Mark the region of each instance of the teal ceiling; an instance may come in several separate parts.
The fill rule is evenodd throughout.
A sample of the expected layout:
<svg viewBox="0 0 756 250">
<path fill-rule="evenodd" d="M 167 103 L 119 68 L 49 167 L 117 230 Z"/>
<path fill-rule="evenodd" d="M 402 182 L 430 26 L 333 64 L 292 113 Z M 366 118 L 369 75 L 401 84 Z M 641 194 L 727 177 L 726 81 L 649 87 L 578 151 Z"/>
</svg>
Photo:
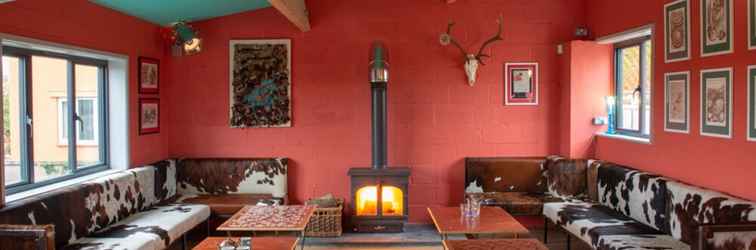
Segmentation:
<svg viewBox="0 0 756 250">
<path fill-rule="evenodd" d="M 168 26 L 173 23 L 179 21 L 197 21 L 222 16 L 253 10 L 270 7 L 268 0 L 89 0 L 95 3 L 163 26 Z"/>
</svg>

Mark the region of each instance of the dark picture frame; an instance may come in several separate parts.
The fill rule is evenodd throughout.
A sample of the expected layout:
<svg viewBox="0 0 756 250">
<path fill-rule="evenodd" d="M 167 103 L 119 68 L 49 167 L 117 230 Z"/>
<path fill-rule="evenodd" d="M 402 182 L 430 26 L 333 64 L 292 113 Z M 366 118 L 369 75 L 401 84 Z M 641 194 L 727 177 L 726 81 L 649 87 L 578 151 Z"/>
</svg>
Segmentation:
<svg viewBox="0 0 756 250">
<path fill-rule="evenodd" d="M 504 91 L 504 104 L 507 106 L 537 106 L 539 103 L 539 66 L 537 62 L 525 62 L 523 63 L 505 63 L 504 72 L 505 76 Z"/>
<path fill-rule="evenodd" d="M 138 62 L 138 94 L 159 94 L 160 70 L 160 63 L 158 59 L 151 58 L 145 57 L 139 57 Z"/>
<path fill-rule="evenodd" d="M 690 59 L 691 44 L 690 43 L 690 4 L 689 0 L 679 0 L 667 4 L 664 6 L 664 10 L 665 54 L 665 63 L 684 61 Z"/>
<path fill-rule="evenodd" d="M 138 121 L 139 123 L 139 134 L 142 135 L 160 133 L 160 102 L 158 98 L 139 98 L 139 114 L 138 112 L 139 117 Z"/>
<path fill-rule="evenodd" d="M 700 134 L 706 136 L 716 137 L 729 139 L 732 138 L 732 127 L 733 115 L 732 96 L 733 68 L 720 68 L 716 69 L 701 70 L 700 75 L 700 90 L 701 94 L 700 105 Z"/>
<path fill-rule="evenodd" d="M 749 50 L 756 50 L 756 0 L 748 0 L 748 33 L 749 41 L 748 39 Z"/>
<path fill-rule="evenodd" d="M 749 65 L 747 72 L 747 94 L 748 98 L 747 103 L 748 106 L 747 110 L 748 114 L 747 130 L 747 140 L 752 142 L 756 142 L 756 65 Z"/>
<path fill-rule="evenodd" d="M 734 50 L 734 25 L 733 0 L 700 0 L 700 29 L 701 57 L 707 57 L 732 53 Z M 720 2 L 723 6 L 719 5 Z"/>
<path fill-rule="evenodd" d="M 688 134 L 690 130 L 690 71 L 685 71 L 683 72 L 674 72 L 665 74 L 664 80 L 665 86 L 665 104 L 664 108 L 665 125 L 664 130 L 667 132 Z"/>
</svg>

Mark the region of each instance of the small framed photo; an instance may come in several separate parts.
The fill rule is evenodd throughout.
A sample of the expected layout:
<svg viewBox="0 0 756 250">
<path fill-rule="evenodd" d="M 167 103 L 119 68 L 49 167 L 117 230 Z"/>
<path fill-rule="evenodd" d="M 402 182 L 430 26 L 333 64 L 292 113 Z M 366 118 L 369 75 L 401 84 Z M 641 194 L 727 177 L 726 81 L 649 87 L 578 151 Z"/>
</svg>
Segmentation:
<svg viewBox="0 0 756 250">
<path fill-rule="evenodd" d="M 666 4 L 664 7 L 665 41 L 665 63 L 681 61 L 690 59 L 690 9 L 689 0 L 679 0 Z"/>
<path fill-rule="evenodd" d="M 707 136 L 726 138 L 731 138 L 732 134 L 732 68 L 721 68 L 701 71 L 701 122 L 700 134 Z"/>
<path fill-rule="evenodd" d="M 139 57 L 138 61 L 139 81 L 139 88 L 138 92 L 141 94 L 159 94 L 159 60 L 150 58 L 143 57 Z"/>
<path fill-rule="evenodd" d="M 159 108 L 160 106 L 159 99 L 155 98 L 139 98 L 139 134 L 141 135 L 159 133 L 160 129 L 160 114 Z"/>
<path fill-rule="evenodd" d="M 701 0 L 701 9 L 700 13 L 701 27 L 701 56 L 704 57 L 732 53 L 733 49 L 733 0 Z"/>
<path fill-rule="evenodd" d="M 665 74 L 665 125 L 664 129 L 668 132 L 679 133 L 689 133 L 690 125 L 689 121 L 690 113 L 689 105 L 690 87 L 690 74 L 687 70 L 686 72 L 677 72 Z"/>
<path fill-rule="evenodd" d="M 748 30 L 749 30 L 748 34 L 749 40 L 748 39 L 749 49 L 751 50 L 755 50 L 756 48 L 756 0 L 748 0 Z"/>
<path fill-rule="evenodd" d="M 505 105 L 538 105 L 539 74 L 538 63 L 505 63 Z"/>
<path fill-rule="evenodd" d="M 747 75 L 747 79 L 748 103 L 747 101 L 748 109 L 748 127 L 747 132 L 748 141 L 756 142 L 756 65 L 748 66 Z"/>
</svg>

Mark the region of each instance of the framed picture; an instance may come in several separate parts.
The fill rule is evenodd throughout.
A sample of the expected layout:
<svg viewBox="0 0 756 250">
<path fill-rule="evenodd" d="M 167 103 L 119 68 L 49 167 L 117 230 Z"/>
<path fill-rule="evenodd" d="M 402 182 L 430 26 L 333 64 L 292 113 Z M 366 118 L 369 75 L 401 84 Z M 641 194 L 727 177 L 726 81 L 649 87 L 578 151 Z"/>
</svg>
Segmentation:
<svg viewBox="0 0 756 250">
<path fill-rule="evenodd" d="M 701 135 L 726 138 L 731 138 L 732 128 L 732 68 L 721 68 L 722 69 L 701 70 L 701 125 L 700 131 Z"/>
<path fill-rule="evenodd" d="M 749 29 L 748 35 L 749 39 L 748 41 L 750 51 L 756 49 L 756 0 L 748 0 L 748 31 Z"/>
<path fill-rule="evenodd" d="M 678 0 L 665 5 L 664 10 L 665 36 L 665 63 L 681 61 L 690 59 L 690 15 L 689 0 Z"/>
<path fill-rule="evenodd" d="M 292 121 L 291 94 L 291 39 L 275 39 L 273 40 L 230 40 L 230 124 L 234 128 L 291 127 Z"/>
<path fill-rule="evenodd" d="M 505 105 L 538 105 L 539 72 L 538 67 L 538 63 L 505 63 Z"/>
<path fill-rule="evenodd" d="M 150 58 L 143 57 L 139 57 L 138 61 L 139 79 L 139 88 L 138 92 L 141 94 L 155 94 L 159 93 L 159 60 Z"/>
<path fill-rule="evenodd" d="M 732 0 L 701 0 L 701 9 L 700 13 L 701 27 L 701 56 L 704 57 L 731 53 L 733 49 L 733 4 Z"/>
<path fill-rule="evenodd" d="M 748 109 L 748 121 L 747 136 L 748 140 L 756 142 L 756 65 L 748 66 L 747 75 L 747 79 L 748 103 L 747 101 Z"/>
<path fill-rule="evenodd" d="M 690 126 L 689 121 L 690 114 L 689 103 L 690 83 L 689 85 L 690 75 L 688 71 L 684 72 L 666 73 L 665 75 L 665 131 L 677 133 L 689 133 Z"/>
<path fill-rule="evenodd" d="M 155 98 L 139 98 L 139 135 L 159 133 L 160 129 L 160 124 L 159 103 L 159 99 Z"/>
</svg>

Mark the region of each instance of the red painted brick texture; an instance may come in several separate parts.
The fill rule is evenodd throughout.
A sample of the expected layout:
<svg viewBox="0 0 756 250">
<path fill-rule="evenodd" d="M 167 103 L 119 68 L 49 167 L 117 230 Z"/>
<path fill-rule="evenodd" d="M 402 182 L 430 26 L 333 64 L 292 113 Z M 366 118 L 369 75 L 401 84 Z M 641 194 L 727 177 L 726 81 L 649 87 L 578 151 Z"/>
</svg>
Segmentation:
<svg viewBox="0 0 756 250">
<path fill-rule="evenodd" d="M 411 166 L 413 171 L 410 187 L 410 221 L 428 221 L 425 207 L 457 204 L 463 193 L 463 158 L 470 156 L 513 156 L 542 155 L 558 152 L 559 115 L 559 94 L 557 44 L 572 39 L 574 28 L 583 22 L 583 0 L 559 0 L 501 1 L 496 0 L 462 1 L 449 5 L 442 2 L 396 0 L 374 1 L 330 0 L 308 2 L 313 30 L 301 33 L 274 9 L 267 9 L 199 22 L 194 25 L 202 34 L 205 46 L 202 54 L 172 59 L 168 71 L 171 84 L 167 90 L 168 146 L 171 156 L 210 157 L 247 157 L 282 156 L 291 157 L 290 194 L 295 202 L 327 193 L 349 198 L 349 180 L 346 173 L 349 167 L 370 165 L 370 102 L 367 68 L 369 46 L 373 40 L 384 40 L 390 52 L 391 80 L 389 88 L 389 164 Z M 270 129 L 233 129 L 229 127 L 229 39 L 291 38 L 293 45 L 293 127 Z M 536 107 L 503 107 L 503 63 L 535 61 L 540 63 L 540 105 Z M 474 87 L 467 86 L 462 64 L 462 56 L 456 48 L 441 46 L 437 40 L 451 18 L 458 23 L 452 34 L 471 51 L 477 50 L 482 42 L 494 34 L 498 14 L 504 15 L 504 41 L 493 45 L 487 52 L 492 56 L 479 70 L 479 79 Z"/>
<path fill-rule="evenodd" d="M 613 161 L 725 192 L 752 200 L 756 200 L 756 191 L 753 187 L 753 181 L 756 177 L 756 143 L 746 142 L 746 100 L 746 66 L 755 63 L 756 52 L 747 49 L 747 18 L 746 9 L 747 0 L 734 0 L 734 28 L 735 32 L 734 53 L 725 55 L 704 58 L 700 58 L 700 1 L 691 1 L 691 43 L 692 59 L 688 61 L 665 64 L 663 60 L 663 5 L 671 1 L 650 0 L 622 1 L 588 0 L 587 9 L 587 21 L 597 37 L 606 35 L 648 24 L 654 24 L 658 35 L 654 38 L 655 48 L 652 107 L 652 129 L 653 137 L 651 145 L 640 144 L 606 138 L 598 138 L 597 155 L 601 159 Z M 700 135 L 700 70 L 733 66 L 733 139 L 712 138 Z M 691 71 L 690 134 L 678 134 L 664 132 L 664 95 L 663 74 L 678 71 Z M 629 15 L 622 13 L 634 13 Z"/>
</svg>

